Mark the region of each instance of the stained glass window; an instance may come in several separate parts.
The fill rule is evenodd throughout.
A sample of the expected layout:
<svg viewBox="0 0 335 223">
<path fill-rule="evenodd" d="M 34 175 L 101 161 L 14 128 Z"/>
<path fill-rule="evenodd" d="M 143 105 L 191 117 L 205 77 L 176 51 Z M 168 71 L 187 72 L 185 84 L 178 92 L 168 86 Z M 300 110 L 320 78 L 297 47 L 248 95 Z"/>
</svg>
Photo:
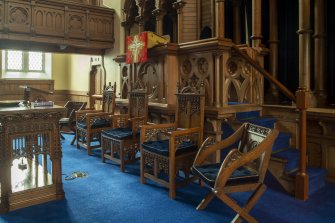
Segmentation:
<svg viewBox="0 0 335 223">
<path fill-rule="evenodd" d="M 15 70 L 19 71 L 23 70 L 23 52 L 21 51 L 16 51 L 10 50 L 8 51 L 7 52 L 7 70 Z"/>
<path fill-rule="evenodd" d="M 43 53 L 41 52 L 29 52 L 28 59 L 28 67 L 29 71 L 43 71 Z"/>
<path fill-rule="evenodd" d="M 44 72 L 45 68 L 45 62 L 44 53 L 40 52 L 26 52 L 13 50 L 10 50 L 6 51 L 6 70 L 10 71 L 27 72 Z"/>
</svg>

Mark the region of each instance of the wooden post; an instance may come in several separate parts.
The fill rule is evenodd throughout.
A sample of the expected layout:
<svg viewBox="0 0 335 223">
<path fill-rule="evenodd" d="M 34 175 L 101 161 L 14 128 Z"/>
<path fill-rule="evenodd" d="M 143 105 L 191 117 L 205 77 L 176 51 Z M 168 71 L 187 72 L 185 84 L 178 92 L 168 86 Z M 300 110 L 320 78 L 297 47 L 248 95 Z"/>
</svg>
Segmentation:
<svg viewBox="0 0 335 223">
<path fill-rule="evenodd" d="M 161 9 L 154 9 L 156 10 L 152 10 L 154 11 L 152 12 L 156 19 L 156 33 L 159 35 L 163 35 L 163 17 L 164 15 Z"/>
<path fill-rule="evenodd" d="M 279 44 L 278 37 L 278 0 L 271 0 L 269 3 L 269 17 L 270 23 L 269 46 L 270 50 L 269 61 L 269 66 L 270 72 L 273 76 L 273 77 L 277 79 L 278 73 L 278 42 Z M 278 102 L 279 97 L 278 99 L 279 94 L 277 89 L 274 84 L 270 84 L 270 88 L 271 102 Z"/>
<path fill-rule="evenodd" d="M 261 10 L 262 1 L 260 0 L 252 0 L 252 34 L 251 38 L 252 42 L 252 47 L 260 47 L 262 38 L 263 38 L 261 34 L 262 34 L 262 29 L 261 25 L 262 21 L 262 8 Z"/>
<path fill-rule="evenodd" d="M 225 15 L 224 10 L 225 12 L 225 6 L 224 4 L 225 0 L 216 0 L 215 3 L 216 3 L 215 8 L 215 35 L 217 38 L 221 38 L 221 39 L 225 38 Z"/>
<path fill-rule="evenodd" d="M 299 0 L 299 28 L 298 32 L 299 38 L 299 88 L 296 94 L 296 99 L 297 107 L 299 110 L 299 147 L 300 153 L 299 168 L 298 173 L 296 176 L 295 197 L 302 200 L 308 200 L 308 176 L 306 170 L 306 162 L 307 126 L 306 121 L 307 123 L 306 111 L 309 106 L 309 99 L 310 77 L 310 39 L 311 34 L 310 25 L 310 0 Z"/>
<path fill-rule="evenodd" d="M 314 99 L 312 103 L 314 107 L 321 107 L 325 106 L 327 97 L 326 88 L 326 60 L 327 62 L 326 55 L 326 24 L 325 20 L 326 16 L 325 4 L 325 0 L 315 0 L 314 3 L 314 44 L 314 70 L 315 88 L 313 93 L 314 95 Z"/>
<path fill-rule="evenodd" d="M 183 21 L 182 10 L 183 6 L 187 3 L 183 2 L 185 1 L 179 0 L 174 3 L 173 2 L 173 7 L 176 9 L 178 17 L 178 43 L 182 43 L 183 41 L 183 31 L 182 33 L 183 27 Z"/>
<path fill-rule="evenodd" d="M 234 25 L 233 26 L 233 42 L 236 44 L 241 44 L 241 7 L 240 9 L 242 0 L 235 0 L 231 3 L 233 3 L 233 21 Z"/>
</svg>

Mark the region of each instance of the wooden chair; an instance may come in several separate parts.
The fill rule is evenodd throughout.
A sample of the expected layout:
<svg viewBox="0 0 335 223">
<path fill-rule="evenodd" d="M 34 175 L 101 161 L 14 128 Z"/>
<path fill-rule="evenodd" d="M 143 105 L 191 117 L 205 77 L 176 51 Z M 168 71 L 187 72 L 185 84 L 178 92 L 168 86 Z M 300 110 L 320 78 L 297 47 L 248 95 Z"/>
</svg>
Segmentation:
<svg viewBox="0 0 335 223">
<path fill-rule="evenodd" d="M 112 127 L 111 122 L 112 124 L 112 115 L 114 115 L 115 107 L 116 84 L 112 85 L 110 83 L 105 88 L 103 92 L 102 105 L 102 110 L 84 110 L 76 112 L 76 123 L 77 123 L 76 127 L 77 147 L 78 148 L 81 146 L 87 149 L 88 155 L 91 155 L 91 151 L 92 149 L 100 147 L 100 139 L 101 131 Z M 98 145 L 92 145 L 93 142 L 98 142 Z"/>
<path fill-rule="evenodd" d="M 215 143 L 209 143 L 213 140 L 207 138 L 199 150 L 191 170 L 197 176 L 206 184 L 211 188 L 211 192 L 204 198 L 198 206 L 197 210 L 203 210 L 215 196 L 217 197 L 235 211 L 238 213 L 232 222 L 241 222 L 243 219 L 249 222 L 258 222 L 248 213 L 265 191 L 267 186 L 263 183 L 268 166 L 273 144 L 278 134 L 277 130 L 273 130 L 247 123 L 244 123 L 233 135 L 222 141 Z M 233 148 L 227 155 L 222 163 L 209 164 L 205 162 L 210 156 L 214 154 L 219 150 L 226 148 L 239 141 L 238 148 Z M 253 192 L 244 207 L 240 207 L 228 194 L 236 192 L 243 192 L 245 191 L 253 191 Z"/>
<path fill-rule="evenodd" d="M 202 85 L 200 88 L 188 87 L 182 88 L 178 87 L 177 95 L 177 103 L 174 123 L 164 124 L 144 125 L 141 129 L 141 183 L 145 183 L 146 179 L 150 179 L 169 189 L 169 197 L 173 199 L 176 197 L 176 188 L 183 186 L 195 178 L 189 176 L 192 163 L 202 142 L 203 132 L 205 99 L 204 88 Z M 183 177 L 178 174 L 180 170 L 184 172 Z"/>
<path fill-rule="evenodd" d="M 73 145 L 76 139 L 76 127 L 75 112 L 78 111 L 79 111 L 85 108 L 87 104 L 87 102 L 67 101 L 67 103 L 63 106 L 68 109 L 67 110 L 66 117 L 60 119 L 59 123 L 60 127 L 61 133 L 67 133 L 65 134 L 73 133 L 74 135 L 74 136 L 71 142 L 71 145 Z M 63 128 L 67 127 L 70 131 L 71 132 L 67 131 L 66 132 L 62 131 Z M 61 138 L 64 139 L 64 138 L 61 134 Z"/>
<path fill-rule="evenodd" d="M 113 128 L 109 129 L 103 130 L 101 135 L 102 155 L 102 162 L 105 162 L 105 159 L 108 159 L 120 164 L 120 170 L 124 172 L 126 163 L 134 162 L 140 158 L 135 155 L 139 152 L 140 126 L 147 123 L 148 109 L 148 95 L 146 89 L 137 89 L 129 92 L 128 97 L 128 114 L 113 115 Z"/>
</svg>

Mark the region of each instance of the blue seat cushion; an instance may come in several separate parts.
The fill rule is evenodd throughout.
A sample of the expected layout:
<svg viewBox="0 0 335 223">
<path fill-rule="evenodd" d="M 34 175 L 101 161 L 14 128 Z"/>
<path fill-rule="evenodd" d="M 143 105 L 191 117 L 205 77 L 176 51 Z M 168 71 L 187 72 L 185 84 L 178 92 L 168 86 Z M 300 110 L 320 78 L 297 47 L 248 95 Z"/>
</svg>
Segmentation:
<svg viewBox="0 0 335 223">
<path fill-rule="evenodd" d="M 104 130 L 102 132 L 102 136 L 104 137 L 120 139 L 124 139 L 132 136 L 132 129 L 130 128 L 112 128 L 114 129 L 110 129 Z"/>
<path fill-rule="evenodd" d="M 111 127 L 111 124 L 109 120 L 101 118 L 97 119 L 92 123 L 91 128 L 92 129 L 100 128 Z M 77 123 L 77 126 L 78 128 L 87 129 L 86 123 L 86 119 L 83 120 Z"/>
<path fill-rule="evenodd" d="M 251 169 L 243 166 L 237 169 L 232 173 L 227 182 L 226 185 L 233 185 L 247 183 L 255 183 L 258 181 L 259 177 L 257 171 Z M 212 187 L 214 187 L 215 182 L 222 163 L 217 163 L 213 164 L 209 164 L 200 166 L 192 167 L 191 169 L 194 174 L 198 176 L 207 184 Z"/>
<path fill-rule="evenodd" d="M 169 140 L 159 140 L 157 141 L 149 141 L 142 144 L 142 148 L 149 151 L 162 155 L 167 156 L 169 156 Z M 197 150 L 198 149 L 197 145 L 192 142 L 182 142 L 176 149 L 176 155 L 177 155 L 188 152 Z"/>
</svg>

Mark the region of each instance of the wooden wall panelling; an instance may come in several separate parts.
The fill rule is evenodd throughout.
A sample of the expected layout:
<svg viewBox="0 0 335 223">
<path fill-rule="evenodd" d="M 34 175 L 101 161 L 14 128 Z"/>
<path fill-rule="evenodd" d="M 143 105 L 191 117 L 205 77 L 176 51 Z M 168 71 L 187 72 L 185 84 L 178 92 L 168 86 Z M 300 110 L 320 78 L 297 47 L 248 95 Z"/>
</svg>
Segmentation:
<svg viewBox="0 0 335 223">
<path fill-rule="evenodd" d="M 0 38 L 1 42 L 0 47 L 5 48 L 21 48 L 27 50 L 41 50 L 55 52 L 66 52 L 79 53 L 102 54 L 101 50 L 113 48 L 114 40 L 114 10 L 104 7 L 99 7 L 81 4 L 73 2 L 63 2 L 54 0 L 42 1 L 7 0 L 0 2 Z"/>
<path fill-rule="evenodd" d="M 65 13 L 63 8 L 59 7 L 44 5 L 42 6 L 33 6 L 33 22 L 36 34 L 51 36 L 65 37 L 64 36 L 64 27 L 65 23 L 64 19 L 65 17 Z"/>
<path fill-rule="evenodd" d="M 182 20 L 183 30 L 182 28 L 183 36 L 183 42 L 187 42 L 194 41 L 198 39 L 199 39 L 199 29 L 198 25 L 197 6 L 197 2 L 195 1 L 187 0 L 182 10 Z"/>
<path fill-rule="evenodd" d="M 335 140 L 334 142 L 335 134 L 335 113 L 334 109 L 309 108 L 307 112 L 307 140 L 308 162 L 310 166 L 317 167 L 321 167 L 327 169 L 327 179 L 335 183 L 335 159 L 334 161 L 335 153 Z"/>
<path fill-rule="evenodd" d="M 9 32 L 20 33 L 29 33 L 31 30 L 31 23 L 32 25 L 31 18 L 31 7 L 29 3 L 25 3 L 22 1 L 8 1 L 6 6 L 7 24 Z"/>
<path fill-rule="evenodd" d="M 5 19 L 4 10 L 4 2 L 2 1 L 0 1 L 0 31 L 2 31 L 4 27 L 4 19 L 5 21 L 4 17 Z"/>
<path fill-rule="evenodd" d="M 23 94 L 24 90 L 19 86 L 24 85 L 26 85 L 35 88 L 47 91 L 49 91 L 53 92 L 54 90 L 54 81 L 52 80 L 11 80 L 3 79 L 1 80 L 0 81 L 0 100 L 23 100 Z M 53 95 L 50 95 L 49 100 L 53 100 Z"/>
</svg>

